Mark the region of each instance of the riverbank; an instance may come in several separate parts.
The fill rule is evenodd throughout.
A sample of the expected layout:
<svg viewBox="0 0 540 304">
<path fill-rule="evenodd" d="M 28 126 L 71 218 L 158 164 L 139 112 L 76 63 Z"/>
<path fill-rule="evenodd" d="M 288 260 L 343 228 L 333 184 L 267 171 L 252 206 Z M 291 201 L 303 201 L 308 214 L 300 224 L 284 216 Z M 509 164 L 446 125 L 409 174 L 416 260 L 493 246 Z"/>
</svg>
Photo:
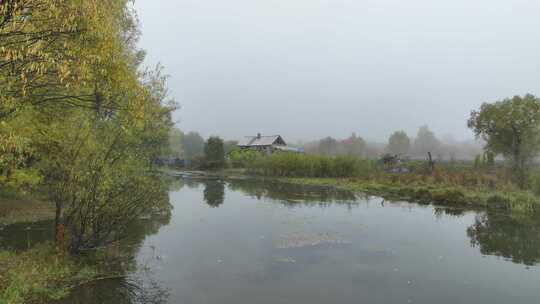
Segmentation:
<svg viewBox="0 0 540 304">
<path fill-rule="evenodd" d="M 406 201 L 429 204 L 478 209 L 479 208 L 501 209 L 515 213 L 526 214 L 534 214 L 540 212 L 540 198 L 532 193 L 527 191 L 505 191 L 480 188 L 476 189 L 458 186 L 439 184 L 405 184 L 387 183 L 376 181 L 340 178 L 278 178 L 280 181 L 297 184 L 307 185 L 328 186 L 369 195 L 379 196 L 390 201 Z"/>
<path fill-rule="evenodd" d="M 40 244 L 33 248 L 25 251 L 5 250 L 0 250 L 0 303 L 42 303 L 48 300 L 59 299 L 67 294 L 72 283 L 90 279 L 96 274 L 96 270 L 87 266 L 83 266 L 71 257 L 56 252 L 51 244 Z M 27 223 L 50 219 L 54 218 L 54 208 L 50 203 L 27 194 L 3 191 L 0 195 L 0 227 L 18 223 Z M 51 236 L 53 230 L 51 226 Z"/>
<path fill-rule="evenodd" d="M 24 252 L 0 251 L 0 303 L 21 304 L 46 303 L 50 301 L 60 299 L 68 295 L 73 288 L 100 278 L 105 275 L 100 266 L 94 258 L 91 263 L 87 262 L 87 258 L 73 257 L 66 254 L 58 253 L 51 244 L 42 244 Z"/>
<path fill-rule="evenodd" d="M 311 178 L 289 177 L 272 177 L 249 174 L 249 170 L 237 169 L 227 169 L 219 171 L 183 171 L 188 176 L 222 178 L 226 179 L 253 178 L 275 180 L 282 182 L 304 185 L 333 187 L 344 190 L 381 197 L 389 201 L 407 201 L 428 204 L 475 209 L 498 209 L 522 215 L 532 215 L 540 212 L 540 197 L 532 192 L 509 187 L 493 188 L 483 186 L 467 187 L 442 181 L 436 182 L 433 177 L 415 176 L 419 174 L 391 174 L 381 175 L 376 178 Z"/>
<path fill-rule="evenodd" d="M 54 226 L 50 226 L 50 241 L 38 244 L 27 250 L 19 250 L 12 248 L 8 245 L 0 250 L 0 303 L 21 304 L 27 304 L 50 303 L 68 296 L 72 290 L 86 284 L 101 280 L 122 278 L 131 265 L 131 253 L 115 244 L 82 255 L 72 256 L 64 252 L 57 251 L 52 243 Z M 15 224 L 31 224 L 37 221 L 54 219 L 54 209 L 51 203 L 45 201 L 29 195 L 3 192 L 0 196 L 0 230 L 5 226 Z"/>
</svg>

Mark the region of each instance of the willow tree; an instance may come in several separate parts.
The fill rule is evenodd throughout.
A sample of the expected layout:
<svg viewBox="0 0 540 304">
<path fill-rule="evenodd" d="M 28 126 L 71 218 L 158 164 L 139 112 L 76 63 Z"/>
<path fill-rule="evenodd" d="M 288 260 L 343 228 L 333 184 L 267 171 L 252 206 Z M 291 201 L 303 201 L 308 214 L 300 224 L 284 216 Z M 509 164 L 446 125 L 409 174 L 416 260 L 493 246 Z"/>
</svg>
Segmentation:
<svg viewBox="0 0 540 304">
<path fill-rule="evenodd" d="M 168 135 L 171 125 L 170 112 L 172 108 L 164 104 L 163 86 L 156 86 L 156 74 L 149 74 L 133 84 L 134 89 L 117 95 L 113 90 L 112 98 L 127 99 L 114 101 L 122 104 L 135 99 L 143 105 L 138 112 L 117 110 L 108 115 L 99 115 L 92 109 L 74 107 L 44 116 L 38 116 L 35 125 L 41 135 L 35 140 L 41 154 L 45 156 L 39 164 L 43 177 L 43 183 L 56 209 L 56 238 L 60 248 L 64 245 L 64 230 L 69 237 L 68 250 L 73 253 L 95 248 L 122 237 L 128 224 L 141 216 L 163 206 L 166 196 L 157 172 L 153 166 L 153 160 L 162 154 L 163 149 L 168 143 Z"/>
<path fill-rule="evenodd" d="M 525 187 L 527 182 L 527 177 L 531 162 L 540 153 L 540 100 L 532 95 L 528 94 L 522 97 L 517 96 L 492 103 L 483 103 L 479 110 L 472 111 L 470 119 L 468 121 L 468 125 L 474 132 L 476 136 L 486 141 L 485 150 L 502 155 L 511 162 L 513 171 L 516 181 L 520 187 Z"/>
<path fill-rule="evenodd" d="M 136 38 L 137 32 L 133 15 L 126 5 L 126 0 L 0 0 L 0 149 L 2 152 L 0 185 L 13 184 L 20 184 L 17 179 L 27 179 L 29 170 L 24 170 L 37 155 L 32 153 L 33 138 L 37 135 L 26 127 L 32 123 L 28 118 L 37 110 L 44 116 L 71 107 L 78 107 L 111 113 L 115 108 L 121 107 L 137 111 L 136 99 L 121 105 L 111 103 L 120 99 L 110 98 L 111 87 L 134 82 L 121 79 L 128 76 L 137 77 L 132 71 L 127 71 L 131 66 L 125 64 L 125 54 L 128 47 Z M 133 87 L 116 88 L 117 92 L 133 91 Z"/>
<path fill-rule="evenodd" d="M 158 154 L 156 147 L 145 129 L 148 125 L 140 127 L 138 122 L 127 124 L 118 120 L 94 120 L 82 110 L 75 110 L 80 113 L 72 113 L 67 120 L 57 124 L 55 130 L 48 128 L 46 141 L 48 158 L 40 164 L 43 171 L 44 182 L 51 201 L 55 203 L 56 211 L 56 236 L 60 246 L 63 246 L 63 231 L 68 231 L 70 252 L 75 253 L 104 245 L 121 237 L 130 223 L 142 215 L 151 213 L 164 199 L 164 190 L 151 161 L 151 157 Z M 166 136 L 152 140 L 166 142 Z"/>
<path fill-rule="evenodd" d="M 73 252 L 96 247 L 118 237 L 128 222 L 153 208 L 163 193 L 151 162 L 159 155 L 166 144 L 170 125 L 170 112 L 174 107 L 166 101 L 165 78 L 157 71 L 140 70 L 143 51 L 136 49 L 135 44 L 139 34 L 135 16 L 125 0 L 8 0 L 0 2 L 0 122 L 0 151 L 7 151 L 10 155 L 0 158 L 0 172 L 13 172 L 12 168 L 29 172 L 25 166 L 35 159 L 31 169 L 39 171 L 37 177 L 56 207 L 56 239 L 63 243 L 65 229 L 69 238 L 69 249 Z"/>
<path fill-rule="evenodd" d="M 0 98 L 0 119 L 4 119 L 10 115 L 28 106 L 37 107 L 53 104 L 75 105 L 82 107 L 92 107 L 97 103 L 101 107 L 114 106 L 103 103 L 104 98 L 95 93 L 96 81 L 103 78 L 116 77 L 123 72 L 120 65 L 114 66 L 119 54 L 124 48 L 121 40 L 128 40 L 133 36 L 127 28 L 133 28 L 134 19 L 126 4 L 126 0 L 6 0 L 0 2 L 0 84 L 2 91 Z"/>
</svg>

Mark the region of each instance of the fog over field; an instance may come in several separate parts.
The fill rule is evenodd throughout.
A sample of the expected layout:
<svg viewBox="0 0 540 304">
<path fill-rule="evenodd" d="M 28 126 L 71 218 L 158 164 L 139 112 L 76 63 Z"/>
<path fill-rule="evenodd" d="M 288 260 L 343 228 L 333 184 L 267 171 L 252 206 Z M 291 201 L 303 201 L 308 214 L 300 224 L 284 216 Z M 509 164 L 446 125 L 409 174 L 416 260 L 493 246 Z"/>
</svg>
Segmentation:
<svg viewBox="0 0 540 304">
<path fill-rule="evenodd" d="M 540 34 L 539 1 L 513 0 L 462 0 L 444 1 L 422 0 L 267 0 L 263 1 L 243 0 L 165 0 L 153 1 L 137 0 L 135 6 L 142 24 L 141 47 L 147 50 L 147 64 L 163 63 L 170 78 L 171 95 L 180 103 L 181 109 L 175 113 L 179 128 L 185 131 L 195 130 L 206 136 L 213 134 L 232 140 L 259 132 L 266 134 L 280 134 L 291 141 L 316 139 L 325 136 L 343 138 L 354 132 L 367 139 L 384 142 L 393 131 L 403 129 L 412 137 L 421 125 L 427 124 L 440 138 L 451 136 L 458 140 L 473 139 L 473 134 L 467 129 L 466 122 L 470 112 L 484 102 L 540 91 Z"/>
</svg>

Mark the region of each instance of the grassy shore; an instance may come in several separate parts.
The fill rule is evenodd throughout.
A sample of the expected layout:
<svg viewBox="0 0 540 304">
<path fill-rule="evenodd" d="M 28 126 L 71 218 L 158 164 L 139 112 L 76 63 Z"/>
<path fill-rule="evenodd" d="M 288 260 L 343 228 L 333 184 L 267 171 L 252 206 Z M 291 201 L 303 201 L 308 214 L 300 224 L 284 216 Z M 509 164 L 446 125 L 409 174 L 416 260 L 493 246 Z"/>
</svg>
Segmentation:
<svg viewBox="0 0 540 304">
<path fill-rule="evenodd" d="M 49 303 L 53 300 L 60 299 L 68 295 L 71 289 L 104 277 L 116 277 L 123 271 L 118 269 L 114 270 L 106 264 L 110 261 L 124 257 L 119 256 L 117 251 L 111 252 L 104 250 L 97 251 L 87 256 L 71 256 L 66 253 L 59 253 L 51 243 L 43 243 L 24 251 L 0 250 L 0 304 L 30 304 Z M 44 200 L 25 194 L 2 191 L 0 195 L 0 226 L 23 222 L 30 222 L 55 218 L 53 205 Z"/>
<path fill-rule="evenodd" d="M 514 190 L 500 190 L 485 188 L 471 188 L 446 184 L 428 183 L 413 183 L 409 184 L 350 178 L 278 178 L 280 181 L 297 184 L 310 185 L 329 186 L 337 188 L 381 197 L 391 201 L 401 200 L 422 203 L 430 203 L 449 206 L 475 208 L 488 208 L 503 209 L 511 212 L 527 214 L 534 214 L 540 211 L 540 197 L 528 191 Z"/>
<path fill-rule="evenodd" d="M 515 173 L 503 163 L 477 162 L 473 163 L 464 161 L 438 162 L 434 168 L 425 161 L 412 160 L 400 162 L 399 172 L 392 171 L 392 164 L 386 164 L 382 161 L 343 156 L 331 156 L 285 153 L 275 153 L 269 156 L 258 154 L 252 151 L 241 151 L 231 156 L 230 164 L 238 168 L 244 168 L 253 175 L 276 179 L 286 182 L 298 184 L 330 186 L 382 197 L 389 200 L 399 200 L 474 208 L 491 208 L 504 209 L 513 213 L 532 214 L 540 212 L 540 172 L 537 168 L 529 171 L 526 184 L 517 186 Z"/>
<path fill-rule="evenodd" d="M 66 254 L 60 254 L 49 244 L 42 244 L 23 252 L 0 251 L 0 303 L 21 304 L 47 303 L 53 300 L 65 297 L 71 289 L 80 285 L 98 279 L 104 275 L 100 270 L 99 264 L 91 263 L 85 263 L 84 259 L 71 257 Z"/>
<path fill-rule="evenodd" d="M 287 177 L 264 176 L 247 169 L 226 169 L 221 171 L 211 172 L 196 172 L 202 175 L 232 179 L 237 178 L 256 178 L 276 180 L 283 182 L 296 184 L 333 187 L 354 192 L 381 197 L 390 201 L 406 201 L 474 209 L 499 209 L 522 215 L 531 215 L 540 213 L 540 196 L 531 190 L 522 190 L 516 187 L 503 176 L 495 177 L 494 173 L 484 174 L 474 173 L 470 174 L 466 171 L 440 173 L 434 176 L 415 173 L 398 174 L 386 173 L 371 174 L 369 177 L 335 178 Z"/>
</svg>

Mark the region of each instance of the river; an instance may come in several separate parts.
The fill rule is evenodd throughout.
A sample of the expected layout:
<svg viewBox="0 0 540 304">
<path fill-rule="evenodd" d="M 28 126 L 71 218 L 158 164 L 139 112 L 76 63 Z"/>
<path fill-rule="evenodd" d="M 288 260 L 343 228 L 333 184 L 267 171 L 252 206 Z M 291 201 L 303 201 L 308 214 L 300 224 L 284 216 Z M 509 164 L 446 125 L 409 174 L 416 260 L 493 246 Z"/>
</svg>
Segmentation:
<svg viewBox="0 0 540 304">
<path fill-rule="evenodd" d="M 540 303 L 540 218 L 520 218 L 497 212 L 479 212 L 400 202 L 386 202 L 376 197 L 368 197 L 328 188 L 300 186 L 252 180 L 186 179 L 178 178 L 169 194 L 172 210 L 170 215 L 146 219 L 133 228 L 132 239 L 134 269 L 125 279 L 104 281 L 78 289 L 61 303 L 207 303 L 212 304 L 275 303 L 415 303 L 438 304 L 472 303 L 479 304 Z M 50 234 L 42 232 L 49 223 L 7 225 L 0 232 L 0 246 L 22 249 L 47 238 Z"/>
</svg>

